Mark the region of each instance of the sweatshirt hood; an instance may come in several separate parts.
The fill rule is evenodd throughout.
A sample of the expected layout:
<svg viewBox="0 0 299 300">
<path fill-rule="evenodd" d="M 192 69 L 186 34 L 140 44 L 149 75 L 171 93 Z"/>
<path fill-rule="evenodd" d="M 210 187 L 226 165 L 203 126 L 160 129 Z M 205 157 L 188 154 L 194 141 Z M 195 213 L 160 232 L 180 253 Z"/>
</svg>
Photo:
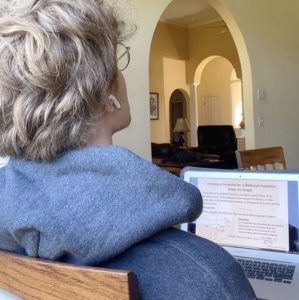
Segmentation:
<svg viewBox="0 0 299 300">
<path fill-rule="evenodd" d="M 40 257 L 53 260 L 70 259 L 80 264 L 91 265 L 97 264 L 111 258 L 124 251 L 134 244 L 168 227 L 193 220 L 198 217 L 202 209 L 201 195 L 197 188 L 166 172 L 146 161 L 124 148 L 117 146 L 106 146 L 102 147 L 89 147 L 64 153 L 56 159 L 50 162 L 38 162 L 15 159 L 11 159 L 6 167 L 0 169 L 0 248 L 10 251 L 18 251 L 23 250 L 28 256 Z"/>
</svg>

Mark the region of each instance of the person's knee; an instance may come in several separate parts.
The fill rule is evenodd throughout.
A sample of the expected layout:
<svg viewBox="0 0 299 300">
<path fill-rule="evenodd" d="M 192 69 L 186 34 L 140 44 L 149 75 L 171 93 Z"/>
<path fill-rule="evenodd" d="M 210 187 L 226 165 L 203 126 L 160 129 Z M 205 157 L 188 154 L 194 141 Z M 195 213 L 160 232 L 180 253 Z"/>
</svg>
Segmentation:
<svg viewBox="0 0 299 300">
<path fill-rule="evenodd" d="M 238 263 L 227 252 L 217 245 L 205 239 L 174 229 L 170 229 L 161 232 L 134 246 L 118 258 L 112 261 L 108 266 L 128 268 L 136 273 L 139 281 L 141 292 L 145 299 L 230 299 L 228 300 L 237 299 L 254 299 L 254 294 Z"/>
<path fill-rule="evenodd" d="M 209 299 L 212 295 L 222 297 L 222 299 L 254 299 L 254 293 L 240 266 L 232 256 L 221 247 L 203 238 L 177 230 L 171 229 L 157 235 L 151 238 L 171 247 L 176 250 L 172 255 L 174 260 L 180 260 L 182 264 L 180 271 L 184 270 L 185 276 L 191 280 L 197 282 L 197 287 L 200 287 L 203 299 Z"/>
</svg>

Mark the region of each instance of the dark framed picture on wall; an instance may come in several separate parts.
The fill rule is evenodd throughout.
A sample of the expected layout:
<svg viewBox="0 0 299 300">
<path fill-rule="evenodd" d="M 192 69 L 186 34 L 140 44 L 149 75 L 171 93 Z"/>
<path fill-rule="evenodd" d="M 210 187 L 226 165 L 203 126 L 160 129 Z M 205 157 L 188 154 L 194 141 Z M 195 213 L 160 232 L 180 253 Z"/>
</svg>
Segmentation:
<svg viewBox="0 0 299 300">
<path fill-rule="evenodd" d="M 159 118 L 159 95 L 158 93 L 150 92 L 150 119 L 153 120 L 158 120 Z"/>
</svg>

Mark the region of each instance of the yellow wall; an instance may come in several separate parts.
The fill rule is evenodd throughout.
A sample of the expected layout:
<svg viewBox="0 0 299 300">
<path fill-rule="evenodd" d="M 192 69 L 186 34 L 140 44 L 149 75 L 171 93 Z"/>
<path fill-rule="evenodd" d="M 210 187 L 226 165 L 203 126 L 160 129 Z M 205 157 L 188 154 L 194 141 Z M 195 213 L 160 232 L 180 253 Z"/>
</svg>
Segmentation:
<svg viewBox="0 0 299 300">
<path fill-rule="evenodd" d="M 188 57 L 188 37 L 187 30 L 183 28 L 175 26 L 170 26 L 163 23 L 159 23 L 155 31 L 155 34 L 152 43 L 150 55 L 150 66 L 149 70 L 150 86 L 150 91 L 159 93 L 159 120 L 151 120 L 151 141 L 157 143 L 168 142 L 170 141 L 169 132 L 169 100 L 172 92 L 177 88 L 181 88 L 185 89 L 186 75 L 185 61 Z"/>
<path fill-rule="evenodd" d="M 188 39 L 188 29 L 164 23 L 159 22 L 156 27 L 152 42 L 151 49 L 151 59 L 162 55 L 169 58 L 186 60 L 189 58 Z"/>
<path fill-rule="evenodd" d="M 154 142 L 170 142 L 169 129 L 169 102 L 171 94 L 175 89 L 183 89 L 190 96 L 188 83 L 193 83 L 196 69 L 201 60 L 211 55 L 217 54 L 221 54 L 231 59 L 240 73 L 240 65 L 236 48 L 229 32 L 221 33 L 221 29 L 217 28 L 207 28 L 201 29 L 195 28 L 189 29 L 163 23 L 159 23 L 155 31 L 151 47 L 150 60 L 150 91 L 159 93 L 160 103 L 160 116 L 159 120 L 151 120 L 151 140 Z M 225 123 L 228 119 L 231 124 L 231 112 L 226 100 L 228 97 L 224 93 L 222 88 L 221 97 L 224 101 L 221 105 L 221 110 L 223 110 L 223 121 L 220 123 Z M 188 105 L 188 110 L 187 114 L 190 123 L 190 106 Z M 220 87 L 224 83 L 217 83 L 219 92 Z M 215 26 L 220 25 L 215 22 Z M 225 67 L 221 64 L 220 68 Z M 187 98 L 187 104 L 189 103 Z"/>
<path fill-rule="evenodd" d="M 184 91 L 184 95 L 186 99 L 187 109 L 187 119 L 189 119 L 190 111 L 190 105 L 189 98 L 190 96 L 188 91 L 189 89 L 186 83 L 186 65 L 185 61 L 180 60 L 176 60 L 168 58 L 164 58 L 163 61 L 164 77 L 164 84 L 165 106 L 165 113 L 164 117 L 165 131 L 165 136 L 163 136 L 161 131 L 156 132 L 160 138 L 160 142 L 170 142 L 169 115 L 169 104 L 172 93 L 177 89 Z M 153 141 L 155 141 L 157 136 L 154 131 L 152 133 Z M 153 126 L 150 127 L 153 129 Z"/>
<path fill-rule="evenodd" d="M 229 31 L 224 32 L 219 28 L 210 28 L 199 26 L 200 27 L 190 28 L 189 31 L 189 53 L 190 59 L 187 63 L 187 78 L 188 82 L 199 82 L 199 78 L 194 78 L 194 75 L 199 64 L 205 59 L 210 56 L 221 56 L 227 58 L 231 62 L 235 69 L 238 77 L 240 78 L 242 77 L 240 63 L 238 53 L 233 40 Z M 224 23 L 216 23 L 212 25 L 218 26 Z"/>
</svg>

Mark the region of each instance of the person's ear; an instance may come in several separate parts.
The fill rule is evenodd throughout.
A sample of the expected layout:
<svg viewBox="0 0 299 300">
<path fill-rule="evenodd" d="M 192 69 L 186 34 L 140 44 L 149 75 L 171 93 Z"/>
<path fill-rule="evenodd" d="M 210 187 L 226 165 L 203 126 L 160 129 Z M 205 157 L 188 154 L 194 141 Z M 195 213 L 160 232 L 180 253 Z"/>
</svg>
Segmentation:
<svg viewBox="0 0 299 300">
<path fill-rule="evenodd" d="M 120 109 L 121 108 L 121 104 L 119 102 L 116 98 L 115 96 L 111 95 L 110 95 L 105 102 L 104 107 L 106 112 L 110 112 L 111 113 L 115 111 L 116 109 Z"/>
<path fill-rule="evenodd" d="M 115 96 L 111 94 L 108 98 L 109 99 L 113 102 L 113 104 L 116 109 L 120 109 L 121 108 L 121 104 L 120 103 Z"/>
<path fill-rule="evenodd" d="M 104 103 L 104 111 L 106 112 L 113 113 L 115 110 L 116 109 L 113 102 L 109 96 Z"/>
</svg>

